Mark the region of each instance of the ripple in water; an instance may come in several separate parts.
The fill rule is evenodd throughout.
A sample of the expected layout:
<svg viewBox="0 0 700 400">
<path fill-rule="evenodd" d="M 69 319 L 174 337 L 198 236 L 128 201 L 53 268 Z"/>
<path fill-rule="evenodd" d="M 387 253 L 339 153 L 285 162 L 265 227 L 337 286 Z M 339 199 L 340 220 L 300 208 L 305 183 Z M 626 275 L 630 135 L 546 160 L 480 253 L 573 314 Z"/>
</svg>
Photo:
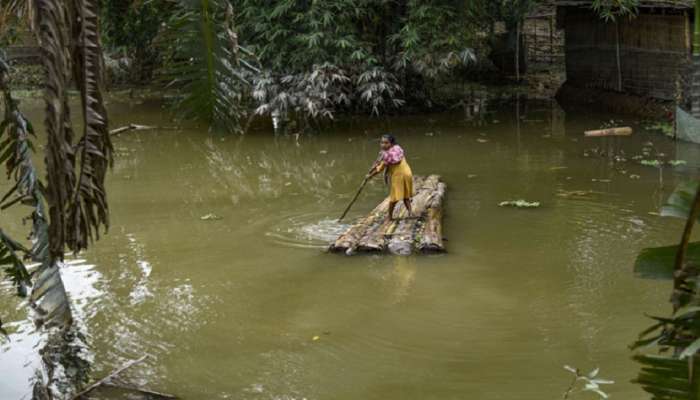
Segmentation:
<svg viewBox="0 0 700 400">
<path fill-rule="evenodd" d="M 300 248 L 324 248 L 350 227 L 350 224 L 338 222 L 336 218 L 330 218 L 324 215 L 314 214 L 306 214 L 302 215 L 292 216 L 283 220 L 281 225 L 273 227 L 265 235 L 269 237 L 276 243 L 284 246 Z"/>
</svg>

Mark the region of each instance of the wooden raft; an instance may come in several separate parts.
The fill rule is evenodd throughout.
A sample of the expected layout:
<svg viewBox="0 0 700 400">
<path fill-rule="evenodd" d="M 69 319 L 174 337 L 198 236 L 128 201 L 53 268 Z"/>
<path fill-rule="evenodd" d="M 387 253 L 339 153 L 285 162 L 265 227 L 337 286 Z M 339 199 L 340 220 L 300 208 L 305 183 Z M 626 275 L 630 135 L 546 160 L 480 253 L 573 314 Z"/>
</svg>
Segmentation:
<svg viewBox="0 0 700 400">
<path fill-rule="evenodd" d="M 359 253 L 379 253 L 388 252 L 401 255 L 407 255 L 414 252 L 431 253 L 445 252 L 442 233 L 443 202 L 446 190 L 446 184 L 442 182 L 438 175 L 431 175 L 426 178 L 418 176 L 414 176 L 414 189 L 415 193 L 412 204 L 413 218 L 406 218 L 408 212 L 402 203 L 397 204 L 394 211 L 395 221 L 386 221 L 389 203 L 389 198 L 384 199 L 372 212 L 353 225 L 334 242 L 330 246 L 329 251 L 337 253 L 344 253 L 348 255 Z"/>
</svg>

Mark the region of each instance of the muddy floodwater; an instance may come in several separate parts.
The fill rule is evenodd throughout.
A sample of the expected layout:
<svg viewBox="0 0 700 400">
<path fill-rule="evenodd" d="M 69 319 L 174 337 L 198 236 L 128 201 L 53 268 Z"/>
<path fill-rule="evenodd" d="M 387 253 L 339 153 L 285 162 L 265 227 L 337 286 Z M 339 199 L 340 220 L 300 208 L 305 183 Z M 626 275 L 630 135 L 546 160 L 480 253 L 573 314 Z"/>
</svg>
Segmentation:
<svg viewBox="0 0 700 400">
<path fill-rule="evenodd" d="M 128 360 L 147 354 L 153 356 L 124 375 L 128 380 L 187 399 L 376 400 L 435 399 L 558 399 L 572 380 L 564 365 L 590 370 L 599 366 L 601 377 L 616 381 L 605 389 L 618 399 L 645 398 L 641 389 L 630 382 L 639 371 L 627 347 L 649 323 L 643 313 L 669 313 L 670 282 L 642 280 L 631 273 L 634 260 L 641 248 L 676 243 L 684 222 L 654 215 L 675 184 L 697 173 L 700 147 L 671 141 L 659 133 L 644 131 L 635 118 L 583 112 L 567 113 L 551 103 L 502 103 L 473 121 L 458 113 L 339 121 L 315 135 L 276 136 L 260 129 L 245 137 L 213 135 L 196 128 L 128 133 L 115 137 L 116 161 L 108 183 L 112 225 L 109 234 L 62 270 L 88 344 L 93 377 L 102 377 Z M 444 225 L 448 254 L 435 256 L 346 256 L 324 253 L 324 247 L 348 226 L 335 223 L 377 152 L 376 136 L 387 130 L 397 134 L 415 174 L 440 174 L 448 185 Z M 39 361 L 36 331 L 26 315 L 26 305 L 4 280 L 0 289 L 0 314 L 12 341 L 0 344 L 0 399 L 28 398 L 30 382 Z M 133 123 L 169 126 L 173 124 L 159 104 L 110 101 L 112 127 Z M 387 190 L 378 178 L 367 188 L 349 215 L 348 221 L 361 217 L 379 202 Z M 611 124 L 635 126 L 634 136 L 615 139 L 583 138 L 583 131 Z M 0 213 L 2 228 L 22 238 L 27 234 L 20 220 L 26 210 L 16 208 Z M 659 168 L 640 165 L 633 157 L 648 152 L 648 158 L 683 159 L 687 165 Z M 501 209 L 499 202 L 519 199 L 542 202 L 538 209 Z M 40 126 L 42 105 L 30 101 L 23 105 Z M 103 399 L 118 399 L 118 393 L 100 392 Z M 629 161 L 613 162 L 616 155 Z"/>
</svg>

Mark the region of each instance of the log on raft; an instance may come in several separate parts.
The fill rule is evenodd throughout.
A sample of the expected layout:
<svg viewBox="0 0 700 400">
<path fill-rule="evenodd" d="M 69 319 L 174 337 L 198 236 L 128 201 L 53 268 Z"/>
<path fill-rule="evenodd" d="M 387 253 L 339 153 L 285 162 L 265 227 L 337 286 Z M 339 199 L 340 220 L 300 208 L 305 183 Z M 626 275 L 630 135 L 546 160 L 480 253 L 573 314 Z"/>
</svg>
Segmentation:
<svg viewBox="0 0 700 400">
<path fill-rule="evenodd" d="M 410 218 L 406 209 L 402 203 L 398 203 L 395 208 L 394 215 L 398 220 L 386 221 L 386 215 L 388 211 L 389 198 L 384 199 L 371 213 L 354 224 L 333 243 L 329 247 L 330 252 L 344 253 L 349 255 L 359 253 L 378 253 L 389 252 L 394 254 L 405 255 L 418 251 L 426 253 L 444 252 L 442 233 L 442 209 L 446 186 L 437 175 L 431 175 L 426 178 L 418 176 L 414 177 L 414 195 L 412 203 L 412 210 L 413 214 Z"/>
</svg>

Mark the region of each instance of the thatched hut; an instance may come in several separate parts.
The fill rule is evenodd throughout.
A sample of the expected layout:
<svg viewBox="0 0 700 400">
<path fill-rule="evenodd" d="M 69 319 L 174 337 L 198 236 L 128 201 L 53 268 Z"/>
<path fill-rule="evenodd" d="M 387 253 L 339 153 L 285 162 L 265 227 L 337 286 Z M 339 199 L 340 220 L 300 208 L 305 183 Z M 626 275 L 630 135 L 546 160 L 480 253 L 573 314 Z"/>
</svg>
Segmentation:
<svg viewBox="0 0 700 400">
<path fill-rule="evenodd" d="M 614 21 L 605 21 L 591 8 L 592 1 L 558 0 L 557 5 L 557 25 L 565 31 L 565 49 L 567 84 L 579 87 L 609 90 L 664 100 L 676 100 L 688 85 L 690 78 L 693 8 L 693 0 L 639 1 L 638 16 L 633 18 L 621 17 Z"/>
</svg>

